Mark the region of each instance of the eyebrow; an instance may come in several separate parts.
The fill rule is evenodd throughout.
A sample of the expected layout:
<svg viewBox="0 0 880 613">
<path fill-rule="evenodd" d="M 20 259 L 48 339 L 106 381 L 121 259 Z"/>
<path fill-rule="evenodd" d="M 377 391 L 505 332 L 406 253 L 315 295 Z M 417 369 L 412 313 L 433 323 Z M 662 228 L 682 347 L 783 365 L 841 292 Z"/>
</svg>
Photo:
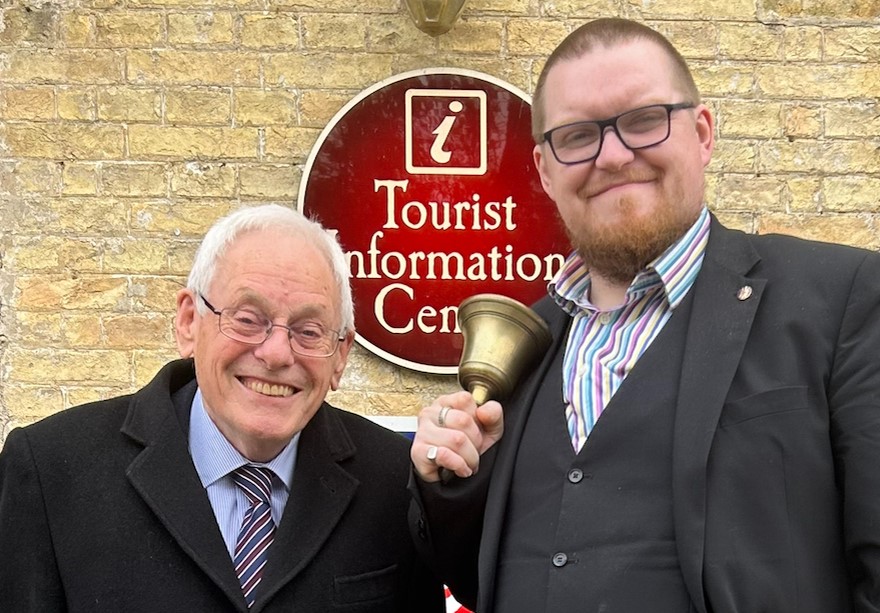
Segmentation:
<svg viewBox="0 0 880 613">
<path fill-rule="evenodd" d="M 251 305 L 261 310 L 265 315 L 273 310 L 268 300 L 263 296 L 254 290 L 244 287 L 234 299 L 235 308 L 239 308 L 243 305 Z M 321 324 L 328 328 L 333 327 L 324 322 L 324 318 L 322 316 L 330 312 L 322 306 L 314 304 L 306 304 L 293 309 L 288 309 L 287 320 L 291 322 L 299 321 L 306 318 L 313 317 L 320 320 Z"/>
</svg>

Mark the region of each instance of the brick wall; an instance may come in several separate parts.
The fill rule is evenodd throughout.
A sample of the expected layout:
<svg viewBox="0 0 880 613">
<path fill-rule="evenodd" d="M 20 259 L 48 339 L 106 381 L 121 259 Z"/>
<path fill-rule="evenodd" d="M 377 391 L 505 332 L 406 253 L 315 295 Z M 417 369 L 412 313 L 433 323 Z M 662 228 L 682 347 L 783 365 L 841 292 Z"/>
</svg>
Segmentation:
<svg viewBox="0 0 880 613">
<path fill-rule="evenodd" d="M 531 92 L 543 58 L 567 32 L 587 18 L 618 15 L 645 20 L 666 32 L 691 62 L 700 89 L 717 114 L 718 147 L 710 171 L 707 200 L 725 222 L 752 232 L 781 232 L 877 248 L 880 176 L 880 0 L 470 0 L 453 31 L 434 39 L 416 30 L 400 0 L 67 0 L 60 2 L 3 2 L 0 16 L 0 441 L 14 427 L 79 403 L 137 389 L 175 352 L 172 331 L 174 296 L 185 277 L 198 239 L 215 218 L 244 203 L 294 204 L 303 165 L 320 130 L 339 108 L 366 86 L 403 71 L 430 66 L 454 66 L 486 72 Z M 357 411 L 396 415 L 412 414 L 436 393 L 457 388 L 454 378 L 422 375 L 396 368 L 356 348 L 335 403 Z"/>
</svg>

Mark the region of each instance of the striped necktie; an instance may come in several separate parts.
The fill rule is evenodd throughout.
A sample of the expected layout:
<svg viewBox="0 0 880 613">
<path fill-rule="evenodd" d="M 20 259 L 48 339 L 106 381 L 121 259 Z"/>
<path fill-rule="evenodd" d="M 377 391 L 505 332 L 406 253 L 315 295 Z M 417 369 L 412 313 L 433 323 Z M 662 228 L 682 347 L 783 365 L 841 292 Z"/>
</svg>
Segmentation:
<svg viewBox="0 0 880 613">
<path fill-rule="evenodd" d="M 232 476 L 237 486 L 243 490 L 250 504 L 245 513 L 235 546 L 233 560 L 236 572 L 239 578 L 245 598 L 249 607 L 254 604 L 256 593 L 256 587 L 260 583 L 267 558 L 268 550 L 274 539 L 275 527 L 271 512 L 271 469 L 250 465 L 245 465 L 233 471 Z"/>
</svg>

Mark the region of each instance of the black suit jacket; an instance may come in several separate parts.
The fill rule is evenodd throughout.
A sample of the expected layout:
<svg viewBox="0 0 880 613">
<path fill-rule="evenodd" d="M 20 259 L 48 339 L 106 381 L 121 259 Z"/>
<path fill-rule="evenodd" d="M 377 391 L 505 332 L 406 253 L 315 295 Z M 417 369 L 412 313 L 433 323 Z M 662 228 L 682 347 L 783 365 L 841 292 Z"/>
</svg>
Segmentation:
<svg viewBox="0 0 880 613">
<path fill-rule="evenodd" d="M 756 236 L 728 230 L 713 220 L 706 257 L 691 292 L 681 378 L 668 382 L 678 390 L 674 429 L 672 498 L 676 541 L 683 576 L 694 604 L 700 613 L 835 613 L 880 611 L 880 256 L 872 252 L 778 236 Z M 539 385 L 559 344 L 565 342 L 570 318 L 547 298 L 535 307 L 550 325 L 556 345 L 505 405 L 505 435 L 484 457 L 476 478 L 429 485 L 413 479 L 413 530 L 422 549 L 460 600 L 483 613 L 493 612 L 495 572 L 517 444 Z"/>
<path fill-rule="evenodd" d="M 0 610 L 19 613 L 78 611 L 136 612 L 141 611 L 195 612 L 248 611 L 215 517 L 187 450 L 188 411 L 195 391 L 192 362 L 179 360 L 166 366 L 148 386 L 133 395 L 70 409 L 10 434 L 0 458 Z M 358 416 L 324 404 L 302 432 L 290 496 L 277 532 L 252 611 L 439 612 L 444 610 L 442 585 L 431 578 L 416 557 L 406 522 L 409 441 Z"/>
</svg>

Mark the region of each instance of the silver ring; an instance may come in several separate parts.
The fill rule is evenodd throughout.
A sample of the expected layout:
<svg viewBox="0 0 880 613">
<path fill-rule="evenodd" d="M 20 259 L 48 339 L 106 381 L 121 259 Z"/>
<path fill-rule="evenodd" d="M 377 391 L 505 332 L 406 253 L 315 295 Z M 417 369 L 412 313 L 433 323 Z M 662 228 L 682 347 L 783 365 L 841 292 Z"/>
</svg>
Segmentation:
<svg viewBox="0 0 880 613">
<path fill-rule="evenodd" d="M 446 417 L 448 413 L 452 408 L 448 406 L 443 406 L 438 415 L 438 421 L 437 419 L 438 426 L 442 427 L 446 427 Z"/>
<path fill-rule="evenodd" d="M 429 446 L 427 450 L 426 457 L 429 461 L 434 462 L 436 461 L 438 449 L 436 446 Z"/>
</svg>

